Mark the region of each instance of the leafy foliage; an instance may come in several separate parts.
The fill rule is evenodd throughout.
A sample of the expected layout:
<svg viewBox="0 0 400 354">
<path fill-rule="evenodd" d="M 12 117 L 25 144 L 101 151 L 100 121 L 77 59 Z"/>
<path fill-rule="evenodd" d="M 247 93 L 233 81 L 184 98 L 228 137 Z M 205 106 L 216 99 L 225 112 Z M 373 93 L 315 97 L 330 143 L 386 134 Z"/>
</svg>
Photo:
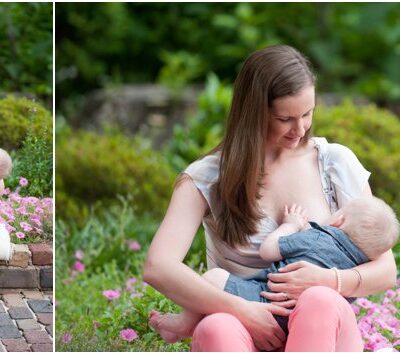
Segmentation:
<svg viewBox="0 0 400 354">
<path fill-rule="evenodd" d="M 20 92 L 33 94 L 51 104 L 52 96 L 53 27 L 53 7 L 52 3 L 0 3 L 0 45 L 1 49 L 0 64 L 0 91 L 9 92 Z"/>
<path fill-rule="evenodd" d="M 24 176 L 29 182 L 28 186 L 20 191 L 20 194 L 24 196 L 36 196 L 41 197 L 53 195 L 53 147 L 50 139 L 48 137 L 49 133 L 45 128 L 40 136 L 36 136 L 29 132 L 23 143 L 23 147 L 13 154 L 13 170 L 11 175 L 6 179 L 6 183 L 11 189 L 15 189 L 18 186 L 20 177 Z"/>
<path fill-rule="evenodd" d="M 177 172 L 181 172 L 189 163 L 197 159 L 215 147 L 222 137 L 226 117 L 229 110 L 232 95 L 232 91 L 231 87 L 222 84 L 216 75 L 210 74 L 207 79 L 205 90 L 199 97 L 198 102 L 198 109 L 195 114 L 187 118 L 185 126 L 177 125 L 174 128 L 174 135 L 167 147 L 168 155 L 170 162 Z"/>
<path fill-rule="evenodd" d="M 56 257 L 57 307 L 56 338 L 57 350 L 66 351 L 77 350 L 75 351 L 88 350 L 106 351 L 111 348 L 122 351 L 145 351 L 149 349 L 163 351 L 188 351 L 188 343 L 180 343 L 173 345 L 167 345 L 148 327 L 147 320 L 149 312 L 153 309 L 177 312 L 178 307 L 169 300 L 142 282 L 143 266 L 149 243 L 159 223 L 150 218 L 138 217 L 132 208 L 131 201 L 122 199 L 119 204 L 111 207 L 100 217 L 90 216 L 84 227 L 78 227 L 73 223 L 57 222 L 56 233 Z M 119 332 L 125 328 L 133 328 L 139 333 L 139 340 L 129 344 L 119 339 Z M 84 254 L 82 261 L 85 267 L 84 272 L 76 274 L 73 270 L 74 254 L 78 249 Z M 107 289 L 119 289 L 121 296 L 118 301 L 112 302 L 106 300 L 101 292 Z M 62 336 L 67 331 L 75 337 L 69 345 L 62 343 Z M 186 260 L 198 269 L 199 263 L 193 265 L 193 260 L 203 258 L 192 251 Z M 127 289 L 126 280 L 133 277 L 137 279 L 132 290 Z M 141 246 L 141 250 L 132 250 L 128 242 L 134 240 Z M 83 348 L 81 340 L 83 334 L 86 339 Z M 199 251 L 204 255 L 204 245 Z M 81 298 L 86 293 L 91 297 Z"/>
<path fill-rule="evenodd" d="M 46 144 L 51 147 L 52 143 L 52 114 L 38 102 L 24 98 L 19 98 L 12 96 L 7 96 L 6 98 L 0 99 L 0 131 L 2 132 L 0 135 L 0 146 L 6 150 L 15 150 L 21 148 L 26 138 L 30 135 L 31 139 L 35 136 L 41 139 L 47 139 Z"/>
<path fill-rule="evenodd" d="M 362 94 L 382 102 L 396 102 L 400 97 L 400 52 L 396 49 L 400 39 L 400 4 L 394 3 L 238 3 L 105 3 L 97 5 L 61 3 L 56 6 L 57 46 L 57 87 L 58 107 L 63 104 L 63 100 L 99 87 L 116 84 L 159 80 L 175 89 L 184 87 L 185 83 L 202 82 L 211 70 L 224 80 L 232 82 L 239 68 L 239 64 L 254 50 L 273 44 L 282 43 L 292 45 L 307 55 L 315 66 L 321 91 Z M 365 38 L 369 39 L 365 46 Z"/>
<path fill-rule="evenodd" d="M 103 207 L 114 203 L 118 195 L 126 196 L 131 195 L 135 210 L 141 215 L 147 213 L 160 217 L 166 209 L 172 190 L 173 181 L 175 176 L 164 158 L 160 153 L 153 151 L 145 140 L 139 138 L 131 139 L 117 132 L 107 132 L 102 135 L 85 131 L 79 131 L 73 132 L 67 130 L 57 138 L 57 149 L 56 153 L 57 167 L 56 194 L 57 202 L 64 206 L 57 211 L 59 216 L 70 217 L 77 213 L 89 205 L 101 203 Z M 70 204 L 66 204 L 66 199 L 70 199 Z M 72 210 L 66 210 L 67 205 Z M 73 200 L 80 204 L 74 204 Z"/>
<path fill-rule="evenodd" d="M 325 136 L 329 141 L 343 144 L 350 147 L 365 167 L 372 172 L 370 183 L 374 194 L 382 198 L 394 208 L 399 215 L 400 213 L 400 196 L 398 192 L 400 188 L 400 174 L 396 166 L 400 165 L 400 142 L 398 138 L 400 133 L 400 121 L 396 116 L 389 112 L 378 108 L 374 105 L 362 106 L 356 106 L 349 100 L 345 100 L 342 104 L 330 107 L 318 106 L 315 112 L 314 125 L 315 136 Z"/>
</svg>

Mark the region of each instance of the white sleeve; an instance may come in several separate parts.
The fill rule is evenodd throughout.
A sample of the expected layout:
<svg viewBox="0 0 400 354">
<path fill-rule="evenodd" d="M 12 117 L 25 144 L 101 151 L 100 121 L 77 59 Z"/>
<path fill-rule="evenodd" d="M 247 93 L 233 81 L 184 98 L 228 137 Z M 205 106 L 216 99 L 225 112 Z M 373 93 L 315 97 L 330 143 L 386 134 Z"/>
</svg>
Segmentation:
<svg viewBox="0 0 400 354">
<path fill-rule="evenodd" d="M 219 176 L 219 163 L 220 159 L 219 154 L 213 154 L 196 161 L 189 165 L 182 173 L 189 175 L 197 188 L 206 200 L 212 214 L 215 218 L 217 214 L 217 208 L 216 191 L 215 186 Z"/>
<path fill-rule="evenodd" d="M 12 255 L 12 247 L 10 241 L 10 236 L 4 224 L 0 224 L 0 260 L 6 260 L 6 261 L 10 260 L 10 259 Z"/>
<path fill-rule="evenodd" d="M 338 144 L 329 144 L 327 151 L 327 172 L 334 187 L 339 208 L 341 207 L 351 200 L 361 196 L 366 186 L 371 173 L 365 169 L 356 156 L 350 149 L 345 146 Z"/>
</svg>

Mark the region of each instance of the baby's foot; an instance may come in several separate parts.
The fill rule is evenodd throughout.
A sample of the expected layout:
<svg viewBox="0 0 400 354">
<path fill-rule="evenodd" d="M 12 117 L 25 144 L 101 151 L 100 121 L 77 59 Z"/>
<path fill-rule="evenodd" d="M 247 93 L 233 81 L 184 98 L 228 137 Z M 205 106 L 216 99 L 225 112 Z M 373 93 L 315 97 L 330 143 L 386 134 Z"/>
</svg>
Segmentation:
<svg viewBox="0 0 400 354">
<path fill-rule="evenodd" d="M 169 343 L 174 343 L 178 341 L 191 336 L 192 328 L 187 328 L 182 320 L 182 315 L 178 314 L 178 315 L 168 313 L 163 315 L 153 309 L 150 314 L 149 325 L 156 330 L 165 341 Z"/>
</svg>

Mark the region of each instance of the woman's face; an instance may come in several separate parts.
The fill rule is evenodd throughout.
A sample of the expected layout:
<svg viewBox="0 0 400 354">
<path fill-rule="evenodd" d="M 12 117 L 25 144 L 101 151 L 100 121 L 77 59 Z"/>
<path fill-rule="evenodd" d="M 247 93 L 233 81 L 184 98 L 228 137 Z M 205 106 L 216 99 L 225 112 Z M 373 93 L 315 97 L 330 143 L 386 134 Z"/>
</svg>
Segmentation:
<svg viewBox="0 0 400 354">
<path fill-rule="evenodd" d="M 311 127 L 313 111 L 315 106 L 315 90 L 313 86 L 310 86 L 300 91 L 297 95 L 291 96 L 285 96 L 274 100 L 270 109 L 270 113 L 267 140 L 268 146 L 275 148 L 283 148 L 292 149 L 297 147 L 307 131 Z"/>
</svg>

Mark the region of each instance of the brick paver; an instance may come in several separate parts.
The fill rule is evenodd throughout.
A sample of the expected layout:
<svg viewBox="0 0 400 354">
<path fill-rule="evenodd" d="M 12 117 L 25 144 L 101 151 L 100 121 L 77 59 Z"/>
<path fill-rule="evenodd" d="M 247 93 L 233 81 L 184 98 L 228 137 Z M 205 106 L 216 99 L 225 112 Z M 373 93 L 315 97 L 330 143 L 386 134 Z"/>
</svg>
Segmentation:
<svg viewBox="0 0 400 354">
<path fill-rule="evenodd" d="M 52 245 L 48 244 L 30 244 L 29 247 L 30 252 L 31 250 L 32 256 L 32 263 L 35 265 L 49 265 L 53 264 L 53 258 Z"/>
<path fill-rule="evenodd" d="M 41 292 L 29 290 L 24 290 L 23 293 L 25 297 L 25 298 L 30 299 L 37 299 L 39 300 L 44 299 L 44 294 Z"/>
<path fill-rule="evenodd" d="M 10 317 L 17 320 L 18 319 L 32 319 L 33 317 L 33 315 L 29 309 L 25 306 L 23 307 L 10 307 L 8 311 Z"/>
<path fill-rule="evenodd" d="M 31 331 L 26 331 L 25 330 L 24 335 L 28 343 L 35 344 L 45 344 L 52 343 L 51 339 L 50 339 L 48 334 L 47 331 L 43 330 L 33 330 Z"/>
<path fill-rule="evenodd" d="M 50 300 L 52 297 L 52 292 L 46 291 L 46 292 L 30 290 L 4 289 L 0 289 L 0 352 L 4 351 L 9 352 L 53 352 L 53 305 Z"/>
<path fill-rule="evenodd" d="M 53 348 L 52 344 L 33 344 L 31 348 L 33 352 L 52 352 L 53 350 Z"/>
<path fill-rule="evenodd" d="M 40 324 L 34 319 L 25 319 L 21 320 L 16 320 L 18 328 L 24 331 L 29 330 L 40 330 L 41 328 Z"/>
<path fill-rule="evenodd" d="M 19 338 L 22 336 L 20 332 L 17 327 L 14 324 L 11 326 L 12 325 L 8 326 L 0 327 L 0 338 L 3 339 L 15 338 Z"/>
<path fill-rule="evenodd" d="M 38 313 L 37 315 L 38 321 L 44 325 L 52 325 L 53 321 L 53 314 L 51 313 Z"/>
<path fill-rule="evenodd" d="M 9 326 L 13 325 L 13 323 L 8 313 L 1 313 L 0 316 L 0 327 Z"/>
<path fill-rule="evenodd" d="M 20 338 L 18 339 L 5 339 L 4 338 L 3 343 L 6 348 L 8 352 L 25 352 L 30 351 L 29 345 L 28 344 L 24 338 Z"/>
<path fill-rule="evenodd" d="M 14 306 L 12 307 L 26 306 L 26 305 L 21 294 L 14 294 L 8 293 L 2 296 L 2 297 L 5 304 L 9 307 Z"/>
<path fill-rule="evenodd" d="M 39 313 L 52 313 L 53 311 L 53 307 L 50 301 L 48 300 L 28 300 L 28 303 L 31 308 L 36 314 Z"/>
</svg>

